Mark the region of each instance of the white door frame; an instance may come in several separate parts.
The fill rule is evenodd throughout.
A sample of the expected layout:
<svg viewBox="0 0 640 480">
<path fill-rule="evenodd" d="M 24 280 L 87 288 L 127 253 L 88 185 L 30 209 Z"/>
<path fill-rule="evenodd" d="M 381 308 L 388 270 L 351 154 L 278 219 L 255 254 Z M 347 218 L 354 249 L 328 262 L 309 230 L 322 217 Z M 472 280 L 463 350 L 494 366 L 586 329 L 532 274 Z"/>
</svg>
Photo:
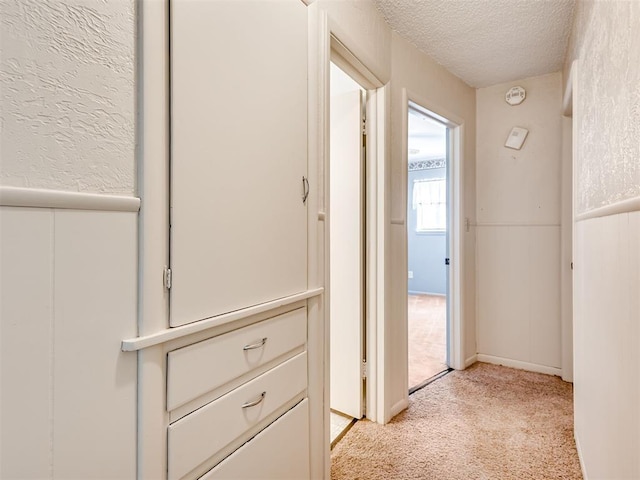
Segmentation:
<svg viewBox="0 0 640 480">
<path fill-rule="evenodd" d="M 313 2 L 309 6 L 309 172 L 317 171 L 316 220 L 310 204 L 309 217 L 310 225 L 317 225 L 315 237 L 310 234 L 310 252 L 311 269 L 316 269 L 317 284 L 326 287 L 315 323 L 309 318 L 309 371 L 313 372 L 316 366 L 322 365 L 322 378 L 310 378 L 310 395 L 322 389 L 322 405 L 315 401 L 312 406 L 310 428 L 311 478 L 330 478 L 330 399 L 329 390 L 330 360 L 329 289 L 329 234 L 327 216 L 329 201 L 329 133 L 330 63 L 332 59 L 355 77 L 368 92 L 367 113 L 368 120 L 366 177 L 367 193 L 366 204 L 373 207 L 366 212 L 367 232 L 367 293 L 366 344 L 368 368 L 366 410 L 368 419 L 382 423 L 387 419 L 385 383 L 385 246 L 387 232 L 385 215 L 387 166 L 389 138 L 388 122 L 389 102 L 389 85 L 384 85 L 350 52 L 348 45 L 339 41 L 326 11 Z"/>
<path fill-rule="evenodd" d="M 309 6 L 310 14 L 310 118 L 317 121 L 317 126 L 310 125 L 310 168 L 318 169 L 318 221 L 323 231 L 321 240 L 324 245 L 319 252 L 322 263 L 320 276 L 324 279 L 325 292 L 329 292 L 329 234 L 326 216 L 329 203 L 329 136 L 330 64 L 332 60 L 356 79 L 368 91 L 367 114 L 368 121 L 366 177 L 368 209 L 366 213 L 367 233 L 367 293 L 366 344 L 368 367 L 366 410 L 368 420 L 383 422 L 386 417 L 384 379 L 385 350 L 384 346 L 385 274 L 385 190 L 387 143 L 388 86 L 384 86 L 358 58 L 336 37 L 327 13 L 314 2 Z M 313 416 L 311 426 L 311 444 L 322 450 L 324 472 L 328 478 L 330 467 L 329 370 L 329 294 L 325 293 L 323 301 L 323 321 L 324 331 L 321 339 L 317 339 L 322 343 L 324 368 L 324 387 L 323 424 L 319 426 Z M 312 458 L 312 473 L 319 467 Z M 318 445 L 319 431 L 322 430 L 322 443 Z"/>
<path fill-rule="evenodd" d="M 384 230 L 377 227 L 384 225 L 383 210 L 381 201 L 384 197 L 384 178 L 379 175 L 381 163 L 384 163 L 384 149 L 379 146 L 384 141 L 384 89 L 383 85 L 358 58 L 354 56 L 340 40 L 332 34 L 329 27 L 330 53 L 329 60 L 353 77 L 367 92 L 366 115 L 366 137 L 365 182 L 366 186 L 365 213 L 366 230 L 365 235 L 365 269 L 366 273 L 365 284 L 366 315 L 365 322 L 365 338 L 367 361 L 367 376 L 365 409 L 368 420 L 383 422 L 384 412 L 380 410 L 385 405 L 380 394 L 384 385 L 383 378 L 378 375 L 382 370 L 382 357 L 379 350 L 382 343 L 377 341 L 382 333 L 379 329 L 384 320 L 378 299 L 384 297 L 384 277 L 381 277 L 380 267 L 384 260 L 384 250 L 379 247 L 384 245 Z M 329 165 L 328 146 L 324 160 L 327 169 Z M 330 292 L 329 283 L 329 270 L 327 270 L 327 278 L 326 292 Z M 329 90 L 324 103 L 328 114 Z M 327 143 L 330 135 L 325 135 Z"/>
<path fill-rule="evenodd" d="M 365 234 L 366 250 L 365 267 L 366 271 L 365 288 L 366 309 L 365 328 L 365 339 L 368 367 L 365 408 L 367 418 L 372 421 L 381 421 L 384 417 L 384 398 L 380 395 L 384 389 L 383 377 L 377 375 L 383 371 L 383 354 L 379 351 L 384 343 L 377 341 L 380 336 L 379 328 L 384 320 L 384 315 L 380 312 L 378 299 L 384 298 L 384 281 L 379 268 L 383 261 L 384 230 L 379 229 L 377 225 L 384 225 L 383 208 L 379 208 L 384 197 L 384 179 L 379 177 L 380 163 L 384 163 L 384 156 L 379 154 L 385 150 L 379 148 L 379 140 L 384 138 L 384 124 L 380 125 L 378 120 L 384 118 L 384 98 L 384 88 L 379 80 L 330 32 L 330 60 L 354 77 L 367 92 L 366 116 L 367 120 L 367 137 L 365 167 L 366 182 L 365 214 L 366 230 Z M 325 164 L 329 165 L 328 154 L 325 158 Z M 328 96 L 324 104 L 328 106 Z"/>
<path fill-rule="evenodd" d="M 577 152 L 577 142 L 579 138 L 577 128 L 577 122 L 574 117 L 577 96 L 578 60 L 573 60 L 563 94 L 563 146 L 562 169 L 561 208 L 561 355 L 561 363 L 562 379 L 568 382 L 573 382 L 573 319 L 578 306 L 574 305 L 572 259 L 575 248 L 575 238 L 576 196 L 575 179 Z"/>
<path fill-rule="evenodd" d="M 463 203 L 463 171 L 461 167 L 462 157 L 462 140 L 464 136 L 464 121 L 460 118 L 426 99 L 404 88 L 402 94 L 402 112 L 403 116 L 402 131 L 403 139 L 402 148 L 404 193 L 408 192 L 408 124 L 409 102 L 421 107 L 430 116 L 436 119 L 449 128 L 449 139 L 450 143 L 449 156 L 450 165 L 448 173 L 451 190 L 449 195 L 450 205 L 448 216 L 449 223 L 448 248 L 450 259 L 448 286 L 449 314 L 448 336 L 449 342 L 449 366 L 457 370 L 466 368 L 464 353 L 465 326 L 463 321 L 462 312 L 463 286 L 461 280 L 461 274 L 464 270 L 464 252 L 462 234 L 467 227 L 466 221 L 461 215 Z M 404 267 L 405 273 L 404 278 L 408 278 L 408 265 L 406 261 Z M 405 301 L 405 321 L 408 322 L 407 305 Z M 405 299 L 408 293 L 408 287 L 405 283 L 404 289 Z M 407 241 L 405 228 L 405 250 Z"/>
</svg>

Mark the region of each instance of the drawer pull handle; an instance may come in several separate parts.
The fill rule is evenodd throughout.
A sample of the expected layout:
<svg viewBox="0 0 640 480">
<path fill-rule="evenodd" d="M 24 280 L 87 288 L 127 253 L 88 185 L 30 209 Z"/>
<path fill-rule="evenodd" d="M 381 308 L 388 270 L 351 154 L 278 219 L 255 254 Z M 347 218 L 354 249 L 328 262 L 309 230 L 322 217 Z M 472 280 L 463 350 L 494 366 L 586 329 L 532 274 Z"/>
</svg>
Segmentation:
<svg viewBox="0 0 640 480">
<path fill-rule="evenodd" d="M 246 351 L 251 350 L 263 347 L 267 341 L 267 337 L 264 337 L 259 341 L 255 343 L 243 346 L 243 350 Z"/>
<path fill-rule="evenodd" d="M 255 406 L 256 406 L 261 403 L 264 399 L 266 395 L 266 391 L 262 392 L 258 398 L 254 400 L 246 402 L 242 406 L 243 409 L 248 408 Z"/>
</svg>

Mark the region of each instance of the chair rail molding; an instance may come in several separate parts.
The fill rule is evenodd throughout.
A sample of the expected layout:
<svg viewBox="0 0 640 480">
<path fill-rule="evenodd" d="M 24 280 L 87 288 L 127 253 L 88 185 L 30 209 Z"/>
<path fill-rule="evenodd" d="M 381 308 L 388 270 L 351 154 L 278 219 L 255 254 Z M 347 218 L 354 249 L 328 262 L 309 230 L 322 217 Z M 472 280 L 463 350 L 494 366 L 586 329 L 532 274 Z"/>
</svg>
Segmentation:
<svg viewBox="0 0 640 480">
<path fill-rule="evenodd" d="M 64 191 L 4 186 L 0 186 L 0 206 L 68 209 L 102 211 L 133 212 L 138 212 L 140 208 L 140 201 L 139 197 Z"/>
</svg>

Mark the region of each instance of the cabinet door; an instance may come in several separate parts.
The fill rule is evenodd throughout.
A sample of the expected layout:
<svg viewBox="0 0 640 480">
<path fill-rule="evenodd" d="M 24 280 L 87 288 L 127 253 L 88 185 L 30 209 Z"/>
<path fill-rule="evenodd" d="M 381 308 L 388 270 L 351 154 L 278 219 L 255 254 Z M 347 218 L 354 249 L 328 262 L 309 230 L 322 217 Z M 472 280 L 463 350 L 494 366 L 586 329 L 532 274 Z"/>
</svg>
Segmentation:
<svg viewBox="0 0 640 480">
<path fill-rule="evenodd" d="M 303 203 L 303 178 L 307 173 L 307 7 L 299 0 L 271 0 L 215 1 L 171 0 L 171 267 L 172 271 L 171 304 L 171 326 L 177 326 L 300 292 L 306 290 L 307 228 L 306 207 Z"/>
</svg>

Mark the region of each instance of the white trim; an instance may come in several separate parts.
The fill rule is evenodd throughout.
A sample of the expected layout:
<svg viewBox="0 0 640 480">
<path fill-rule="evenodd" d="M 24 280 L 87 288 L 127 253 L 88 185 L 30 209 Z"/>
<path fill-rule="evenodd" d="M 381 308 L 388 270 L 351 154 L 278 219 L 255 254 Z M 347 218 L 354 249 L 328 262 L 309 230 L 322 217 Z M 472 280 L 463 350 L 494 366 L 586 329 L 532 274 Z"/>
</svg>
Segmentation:
<svg viewBox="0 0 640 480">
<path fill-rule="evenodd" d="M 324 162 L 325 140 L 323 136 L 324 111 L 317 101 L 321 91 L 325 88 L 323 62 L 317 61 L 324 44 L 328 44 L 328 39 L 322 36 L 326 29 L 326 13 L 320 10 L 316 2 L 308 6 L 308 173 L 312 188 L 308 206 L 308 287 L 325 286 L 326 256 L 326 216 L 325 205 L 326 177 Z M 310 478 L 328 478 L 330 470 L 330 420 L 328 406 L 329 400 L 326 382 L 329 377 L 328 364 L 326 360 L 326 338 L 328 338 L 327 295 L 311 299 L 307 302 L 308 336 L 307 348 L 308 370 Z"/>
<path fill-rule="evenodd" d="M 4 186 L 0 186 L 0 206 L 47 208 L 104 211 L 133 212 L 138 212 L 140 208 L 140 199 L 132 196 L 126 196 L 65 191 Z"/>
<path fill-rule="evenodd" d="M 586 467 L 583 458 L 582 450 L 581 447 L 577 432 L 576 433 L 574 429 L 574 439 L 576 446 L 579 462 L 583 479 L 587 479 L 589 478 L 586 471 Z"/>
<path fill-rule="evenodd" d="M 591 210 L 587 212 L 576 215 L 575 221 L 579 222 L 595 218 L 616 215 L 626 213 L 631 213 L 636 211 L 640 211 L 640 197 L 636 197 Z"/>
<path fill-rule="evenodd" d="M 562 379 L 568 382 L 573 382 L 573 314 L 572 310 L 573 294 L 573 276 L 571 266 L 573 260 L 572 241 L 573 217 L 572 192 L 572 117 L 563 116 L 562 121 L 561 184 L 561 203 L 560 250 L 560 289 L 561 353 Z"/>
<path fill-rule="evenodd" d="M 451 260 L 449 275 L 449 324 L 448 328 L 449 346 L 448 362 L 450 367 L 458 370 L 465 368 L 465 327 L 462 316 L 464 295 L 462 279 L 465 271 L 464 260 L 464 242 L 463 233 L 465 229 L 463 212 L 464 200 L 464 170 L 462 166 L 464 159 L 464 120 L 448 111 L 407 89 L 403 87 L 402 94 L 403 134 L 402 138 L 406 140 L 408 133 L 408 114 L 409 108 L 416 108 L 435 118 L 446 125 L 450 130 L 450 163 L 449 167 L 450 231 L 448 248 Z M 408 192 L 408 161 L 407 142 L 403 139 L 402 146 L 402 152 L 403 164 L 405 169 L 402 181 L 404 203 L 403 214 L 406 222 L 406 196 Z M 405 278 L 408 267 L 405 261 Z M 406 305 L 405 308 L 405 322 L 407 318 Z M 404 295 L 408 286 L 404 286 Z M 405 244 L 405 251 L 409 251 Z"/>
<path fill-rule="evenodd" d="M 561 326 L 561 333 L 565 333 L 562 342 L 561 358 L 565 360 L 570 355 L 570 360 L 562 364 L 567 367 L 564 377 L 573 379 L 575 366 L 575 351 L 574 347 L 576 322 L 580 321 L 578 314 L 579 310 L 575 290 L 576 285 L 573 270 L 573 261 L 577 251 L 576 246 L 577 184 L 577 174 L 578 154 L 580 142 L 579 133 L 580 112 L 578 102 L 579 89 L 578 82 L 580 64 L 577 59 L 572 62 L 571 69 L 571 132 L 571 157 L 570 161 L 571 175 L 571 192 L 567 196 L 571 204 L 571 232 L 570 265 L 571 298 L 567 299 L 570 304 L 571 311 L 570 318 L 565 318 Z"/>
<path fill-rule="evenodd" d="M 138 225 L 138 336 L 145 336 L 169 327 L 169 295 L 161 280 L 163 271 L 169 260 L 169 43 L 169 0 L 142 0 L 137 3 L 137 30 L 139 34 L 137 45 L 137 97 L 138 125 L 137 172 L 138 192 L 143 200 Z M 169 423 L 169 416 L 165 407 L 166 385 L 166 353 L 164 344 L 138 351 L 138 405 L 137 478 L 166 478 L 167 466 L 167 452 L 166 429 Z"/>
<path fill-rule="evenodd" d="M 564 92 L 563 97 L 563 102 L 562 106 L 563 110 L 563 115 L 571 117 L 573 114 L 573 102 L 574 80 L 576 76 L 577 72 L 577 61 L 573 61 L 570 69 L 569 76 L 566 83 Z"/>
<path fill-rule="evenodd" d="M 479 355 L 475 354 L 466 359 L 464 365 L 464 367 L 465 369 L 469 367 L 478 361 L 478 356 Z"/>
<path fill-rule="evenodd" d="M 385 318 L 384 314 L 385 296 L 384 280 L 385 276 L 384 262 L 385 258 L 385 210 L 384 206 L 385 190 L 385 111 L 387 93 L 384 86 L 369 91 L 367 106 L 368 129 L 367 134 L 366 181 L 366 236 L 367 263 L 366 298 L 367 302 L 366 337 L 367 361 L 369 372 L 367 383 L 366 411 L 368 419 L 380 423 L 384 417 L 385 387 L 384 374 L 385 370 L 384 327 Z"/>
<path fill-rule="evenodd" d="M 318 211 L 323 213 L 322 226 L 322 250 L 318 252 L 323 256 L 318 263 L 319 275 L 327 292 L 323 296 L 321 323 L 322 327 L 321 337 L 316 340 L 322 345 L 322 388 L 321 407 L 312 409 L 310 429 L 310 442 L 317 447 L 311 449 L 311 478 L 329 478 L 331 469 L 330 452 L 330 357 L 330 335 L 329 254 L 329 223 L 327 219 L 329 180 L 328 156 L 329 148 L 329 111 L 328 107 L 329 95 L 330 61 L 330 35 L 327 12 L 319 7 L 317 2 L 310 4 L 309 47 L 309 57 L 310 73 L 315 70 L 315 75 L 309 75 L 316 83 L 310 84 L 316 87 L 315 91 L 310 91 L 310 106 L 312 101 L 316 102 L 315 108 L 309 107 L 310 119 L 313 111 L 315 111 L 317 122 L 317 129 L 314 136 L 310 137 L 316 144 L 316 160 L 318 168 Z M 315 431 L 319 431 L 315 418 L 320 408 L 322 412 L 322 439 L 319 447 Z"/>
<path fill-rule="evenodd" d="M 559 223 L 541 223 L 532 222 L 528 223 L 508 222 L 504 223 L 486 222 L 479 222 L 474 225 L 479 228 L 482 227 L 559 227 L 562 225 Z"/>
<path fill-rule="evenodd" d="M 367 140 L 366 189 L 368 196 L 366 203 L 367 273 L 367 293 L 366 344 L 369 375 L 367 382 L 366 415 L 372 421 L 384 423 L 387 415 L 385 409 L 388 386 L 385 380 L 385 300 L 385 271 L 384 267 L 385 253 L 385 161 L 387 157 L 386 143 L 387 93 L 386 88 L 380 80 L 349 50 L 349 46 L 335 36 L 333 26 L 325 13 L 321 42 L 326 50 L 319 52 L 318 58 L 322 65 L 320 72 L 325 87 L 319 91 L 319 106 L 323 109 L 325 148 L 322 153 L 326 172 L 329 166 L 329 102 L 330 98 L 329 85 L 329 62 L 333 61 L 356 79 L 367 91 Z M 329 259 L 327 255 L 325 285 L 329 291 Z M 329 226 L 325 227 L 327 251 L 329 243 Z M 329 325 L 327 325 L 327 356 L 329 353 Z M 329 186 L 327 173 L 325 195 L 328 199 Z M 329 407 L 329 396 L 327 396 L 326 411 Z M 327 324 L 330 323 L 327 304 Z M 328 293 L 324 299 L 330 299 Z M 329 384 L 327 373 L 327 389 Z M 329 363 L 329 356 L 325 359 Z"/>
<path fill-rule="evenodd" d="M 477 354 L 477 361 L 487 363 L 498 365 L 539 373 L 562 377 L 562 370 L 559 368 L 542 365 L 506 358 L 483 354 Z"/>
<path fill-rule="evenodd" d="M 408 395 L 407 398 L 404 398 L 395 403 L 391 408 L 389 412 L 389 415 L 388 419 L 386 419 L 385 423 L 387 423 L 395 416 L 400 413 L 407 408 L 408 408 L 409 404 Z"/>
<path fill-rule="evenodd" d="M 347 71 L 349 75 L 353 76 L 355 81 L 367 90 L 374 90 L 381 87 L 383 84 L 331 31 L 330 38 L 331 57 L 330 61 L 334 63 L 343 70 Z"/>
<path fill-rule="evenodd" d="M 388 340 L 386 327 L 388 320 L 386 314 L 388 292 L 386 288 L 387 270 L 387 219 L 386 215 L 388 175 L 387 168 L 390 129 L 387 121 L 390 108 L 390 88 L 387 84 L 375 91 L 376 108 L 377 148 L 375 153 L 377 159 L 376 166 L 377 184 L 375 188 L 377 192 L 377 198 L 376 202 L 378 207 L 376 223 L 377 227 L 376 237 L 377 271 L 376 275 L 377 303 L 375 307 L 377 314 L 377 320 L 376 343 L 370 343 L 374 351 L 373 366 L 370 370 L 376 379 L 375 389 L 375 420 L 379 423 L 384 422 L 389 388 L 386 374 L 389 370 L 387 364 L 386 344 Z"/>
<path fill-rule="evenodd" d="M 324 288 L 320 287 L 276 300 L 231 312 L 177 327 L 165 329 L 149 335 L 128 339 L 122 341 L 122 351 L 126 352 L 139 350 L 160 344 L 196 333 L 234 321 L 239 320 L 300 301 L 321 295 L 324 291 Z"/>
</svg>

